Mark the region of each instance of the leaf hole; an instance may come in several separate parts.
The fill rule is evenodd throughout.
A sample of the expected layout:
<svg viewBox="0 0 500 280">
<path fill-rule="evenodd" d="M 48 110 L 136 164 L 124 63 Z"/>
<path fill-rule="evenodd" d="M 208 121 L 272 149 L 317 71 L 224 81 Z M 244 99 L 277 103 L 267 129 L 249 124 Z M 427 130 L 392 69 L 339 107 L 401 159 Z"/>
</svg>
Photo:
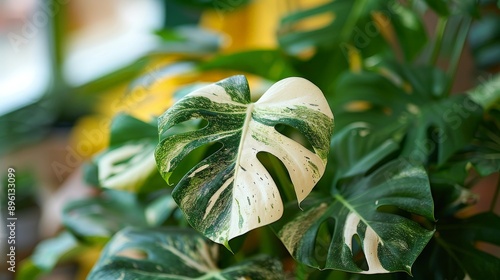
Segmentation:
<svg viewBox="0 0 500 280">
<path fill-rule="evenodd" d="M 418 224 L 422 227 L 428 230 L 433 230 L 434 228 L 433 222 L 424 217 L 404 210 L 392 205 L 382 205 L 377 208 L 378 212 L 396 215 L 403 217 L 414 222 Z"/>
<path fill-rule="evenodd" d="M 351 241 L 352 247 L 352 254 L 354 263 L 361 269 L 365 271 L 369 271 L 369 268 L 363 249 L 361 240 L 358 234 L 354 234 Z"/>
<path fill-rule="evenodd" d="M 117 253 L 116 256 L 124 257 L 126 258 L 138 260 L 143 260 L 148 258 L 148 253 L 143 250 L 135 248 L 127 248 Z"/>
<path fill-rule="evenodd" d="M 312 146 L 310 141 L 297 129 L 291 126 L 283 124 L 277 124 L 275 127 L 276 131 L 277 131 L 281 134 L 293 140 L 308 150 L 314 153 L 315 152 L 313 146 Z"/>
<path fill-rule="evenodd" d="M 160 135 L 162 139 L 169 136 L 186 133 L 196 131 L 204 128 L 208 125 L 208 121 L 204 119 L 200 118 L 193 118 L 176 124 L 165 131 Z"/>
<path fill-rule="evenodd" d="M 316 236 L 314 247 L 314 256 L 319 266 L 323 269 L 326 265 L 326 262 L 328 258 L 329 250 L 332 240 L 333 232 L 335 228 L 335 220 L 332 218 L 328 218 L 322 222 L 317 231 Z"/>
<path fill-rule="evenodd" d="M 216 152 L 224 146 L 218 142 L 213 143 L 209 143 L 201 146 L 193 150 L 189 153 L 179 162 L 178 166 L 174 169 L 172 174 L 169 180 L 171 183 L 176 184 L 191 170 L 204 159 L 209 157 Z"/>
<path fill-rule="evenodd" d="M 378 212 L 390 214 L 398 215 L 408 219 L 412 218 L 410 213 L 399 208 L 395 206 L 391 205 L 382 205 L 377 208 L 377 210 Z"/>
<path fill-rule="evenodd" d="M 426 218 L 422 216 L 411 213 L 411 220 L 417 223 L 422 227 L 430 231 L 433 230 L 434 230 L 434 223 Z"/>
<path fill-rule="evenodd" d="M 257 158 L 262 164 L 269 173 L 276 184 L 278 188 L 280 195 L 285 202 L 295 200 L 295 191 L 288 171 L 280 159 L 269 153 L 265 152 L 257 152 Z"/>
</svg>

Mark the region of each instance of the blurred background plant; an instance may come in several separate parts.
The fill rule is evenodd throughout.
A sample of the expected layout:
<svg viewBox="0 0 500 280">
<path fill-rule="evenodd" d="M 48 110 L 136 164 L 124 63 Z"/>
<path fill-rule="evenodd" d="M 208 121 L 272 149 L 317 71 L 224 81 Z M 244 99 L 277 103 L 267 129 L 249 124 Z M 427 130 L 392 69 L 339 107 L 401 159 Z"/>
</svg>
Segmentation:
<svg viewBox="0 0 500 280">
<path fill-rule="evenodd" d="M 417 278 L 448 279 L 499 278 L 500 232 L 498 195 L 500 159 L 500 76 L 500 1 L 447 1 L 279 0 L 273 1 L 247 0 L 182 1 L 136 0 L 90 1 L 86 0 L 18 1 L 2 0 L 0 4 L 0 112 L 1 166 L 4 173 L 10 165 L 17 169 L 18 258 L 24 262 L 17 275 L 19 279 L 84 279 L 96 261 L 103 246 L 117 232 L 128 225 L 145 227 L 165 225 L 188 226 L 169 194 L 170 189 L 153 169 L 143 180 L 124 186 L 103 180 L 98 171 L 99 158 L 131 141 L 143 143 L 146 150 L 157 142 L 156 118 L 185 94 L 198 87 L 241 72 L 248 76 L 255 99 L 276 81 L 289 76 L 301 76 L 315 83 L 325 94 L 335 115 L 335 131 L 331 151 L 335 155 L 317 189 L 329 194 L 331 185 L 357 175 L 364 176 L 393 158 L 407 158 L 409 164 L 424 164 L 429 176 L 435 205 L 436 233 L 414 264 L 413 276 Z M 280 258 L 289 277 L 316 279 L 353 279 L 370 277 L 338 271 L 316 271 L 292 259 L 269 227 L 263 227 L 235 240 L 240 249 L 234 256 L 221 249 L 220 266 L 228 266 L 260 252 Z M 370 278 L 408 278 L 404 272 Z M 359 130 L 371 136 L 359 140 L 350 132 Z M 11 277 L 2 258 L 2 276 Z M 202 155 L 193 155 L 192 162 Z"/>
</svg>

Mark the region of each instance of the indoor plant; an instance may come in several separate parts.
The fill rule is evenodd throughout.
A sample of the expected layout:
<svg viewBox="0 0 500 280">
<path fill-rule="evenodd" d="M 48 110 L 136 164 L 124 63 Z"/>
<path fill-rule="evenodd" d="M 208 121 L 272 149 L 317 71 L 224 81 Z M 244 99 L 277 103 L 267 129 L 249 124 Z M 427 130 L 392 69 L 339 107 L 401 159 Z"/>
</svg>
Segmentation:
<svg viewBox="0 0 500 280">
<path fill-rule="evenodd" d="M 393 1 L 345 1 L 337 0 L 308 10 L 292 13 L 281 20 L 278 49 L 254 50 L 193 59 L 198 73 L 218 68 L 253 74 L 273 82 L 292 76 L 305 77 L 321 89 L 335 116 L 335 132 L 330 139 L 332 124 L 320 121 L 328 112 L 313 117 L 309 114 L 290 115 L 299 105 L 288 100 L 286 92 L 277 99 L 288 104 L 272 117 L 259 115 L 258 106 L 243 106 L 252 100 L 244 77 L 234 77 L 209 86 L 211 94 L 241 92 L 244 102 L 234 102 L 242 111 L 229 106 L 189 100 L 207 90 L 207 84 L 179 89 L 178 100 L 159 120 L 145 122 L 123 113 L 113 120 L 109 147 L 87 166 L 86 180 L 105 189 L 98 197 L 69 203 L 63 213 L 68 231 L 34 253 L 30 268 L 48 269 L 61 256 L 86 244 L 107 244 L 90 277 L 96 279 L 126 277 L 169 279 L 249 276 L 264 279 L 292 277 L 314 279 L 363 277 L 355 273 L 400 272 L 373 276 L 383 278 L 406 278 L 410 272 L 417 278 L 498 278 L 499 258 L 475 248 L 477 241 L 499 244 L 500 219 L 493 210 L 465 218 L 455 215 L 475 199 L 470 189 L 479 178 L 499 172 L 499 78 L 495 75 L 465 94 L 451 95 L 461 53 L 474 17 L 481 13 L 477 2 L 424 1 L 439 17 L 433 40 L 429 41 L 421 17 L 423 1 L 412 1 L 405 4 Z M 283 202 L 269 203 L 273 196 L 254 201 L 243 191 L 227 196 L 227 200 L 215 200 L 228 190 L 237 190 L 223 168 L 242 162 L 240 155 L 253 148 L 238 138 L 213 137 L 234 131 L 251 131 L 249 119 L 262 121 L 268 128 L 266 137 L 284 135 L 299 142 L 306 152 L 319 156 L 319 162 L 327 163 L 321 181 L 310 172 L 292 171 L 279 155 L 254 154 L 269 172 L 267 182 L 276 181 Z M 335 16 L 326 26 L 305 31 L 299 28 L 302 20 L 334 12 Z M 238 213 L 239 203 L 263 207 L 269 217 Z M 208 156 L 220 158 L 211 179 L 199 174 L 214 167 Z M 44 265 L 39 259 L 46 252 L 55 252 L 53 262 Z M 265 208 L 284 204 L 283 217 Z M 298 181 L 310 180 L 316 187 L 307 186 L 307 198 L 300 193 L 306 187 Z M 213 189 L 205 193 L 192 188 L 213 183 Z M 320 123 L 323 129 L 313 129 L 298 122 Z M 194 227 L 208 238 L 224 245 L 233 253 L 205 238 L 189 227 Z M 240 166 L 260 179 L 255 167 Z M 300 149 L 282 148 L 294 158 Z M 271 226 L 244 233 L 258 226 L 260 221 Z M 299 95 L 319 92 L 310 86 Z M 240 114 L 237 122 L 228 117 L 228 112 Z M 162 176 L 177 186 L 173 190 L 162 180 Z M 287 93 L 306 87 L 304 83 L 290 88 Z M 441 57 L 449 62 L 445 67 L 437 65 Z M 327 103 L 311 103 L 310 108 Z M 181 114 L 187 107 L 191 114 Z M 249 177 L 244 183 L 254 183 Z"/>
</svg>

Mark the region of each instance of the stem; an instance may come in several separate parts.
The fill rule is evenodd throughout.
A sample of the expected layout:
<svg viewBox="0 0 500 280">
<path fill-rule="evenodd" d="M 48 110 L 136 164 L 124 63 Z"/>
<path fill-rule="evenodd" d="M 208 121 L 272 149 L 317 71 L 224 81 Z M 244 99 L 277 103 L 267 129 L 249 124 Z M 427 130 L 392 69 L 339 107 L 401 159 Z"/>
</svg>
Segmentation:
<svg viewBox="0 0 500 280">
<path fill-rule="evenodd" d="M 460 61 L 461 54 L 462 54 L 465 43 L 472 21 L 473 20 L 469 17 L 463 19 L 462 24 L 460 25 L 458 33 L 456 37 L 455 44 L 456 47 L 453 49 L 450 64 L 448 70 L 449 81 L 446 92 L 449 94 L 456 76 L 458 65 Z"/>
<path fill-rule="evenodd" d="M 496 204 L 496 203 L 500 189 L 500 177 L 499 177 L 494 195 L 493 194 L 492 200 L 489 211 L 492 212 L 494 212 Z"/>
<path fill-rule="evenodd" d="M 441 17 L 439 17 L 436 28 L 435 41 L 435 42 L 429 63 L 434 66 L 437 62 L 441 48 L 444 35 L 444 32 L 446 28 L 447 22 L 447 18 Z"/>
</svg>

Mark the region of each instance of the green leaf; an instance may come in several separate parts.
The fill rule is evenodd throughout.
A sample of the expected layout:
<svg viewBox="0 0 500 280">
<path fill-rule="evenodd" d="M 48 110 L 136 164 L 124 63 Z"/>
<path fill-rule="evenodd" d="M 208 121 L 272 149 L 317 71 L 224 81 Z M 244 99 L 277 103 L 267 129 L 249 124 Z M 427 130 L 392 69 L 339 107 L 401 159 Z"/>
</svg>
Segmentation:
<svg viewBox="0 0 500 280">
<path fill-rule="evenodd" d="M 471 141 L 482 114 L 482 109 L 467 97 L 463 95 L 459 95 L 422 107 L 422 111 L 417 117 L 408 131 L 406 143 L 403 153 L 417 162 L 420 161 L 424 162 L 428 159 L 424 158 L 437 150 L 437 164 L 443 164 L 452 155 Z"/>
<path fill-rule="evenodd" d="M 84 107 L 84 112 L 91 113 L 93 107 L 96 102 L 99 102 L 100 95 L 105 91 L 122 84 L 126 81 L 133 79 L 143 71 L 151 61 L 151 56 L 145 56 L 133 61 L 132 62 L 117 70 L 75 88 L 75 105 L 71 106 L 71 109 L 77 108 L 81 110 L 82 103 Z"/>
<path fill-rule="evenodd" d="M 91 162 L 85 162 L 82 167 L 83 171 L 83 175 L 82 176 L 85 183 L 91 186 L 97 187 L 99 186 L 99 182 L 98 169 L 97 165 L 95 162 L 89 161 Z"/>
<path fill-rule="evenodd" d="M 173 0 L 180 4 L 193 7 L 208 9 L 206 8 L 213 9 L 221 13 L 230 12 L 236 9 L 249 3 L 251 0 L 216 0 L 212 1 L 202 0 Z"/>
<path fill-rule="evenodd" d="M 360 19 L 369 17 L 371 11 L 380 6 L 381 1 L 362 1 L 336 0 L 310 9 L 304 10 L 289 14 L 282 18 L 278 33 L 278 39 L 281 46 L 288 51 L 292 53 L 298 53 L 311 47 L 327 47 L 335 46 L 350 39 L 356 24 Z M 300 25 L 303 21 L 326 16 L 330 16 L 331 20 L 326 25 L 314 29 L 302 30 Z"/>
<path fill-rule="evenodd" d="M 400 125 L 406 138 L 403 148 L 403 155 L 407 156 L 414 163 L 425 163 L 435 154 L 438 164 L 443 164 L 452 154 L 461 149 L 471 141 L 478 124 L 482 115 L 482 108 L 475 102 L 465 95 L 455 95 L 447 98 L 445 90 L 447 82 L 445 74 L 436 68 L 426 67 L 415 67 L 389 63 L 378 68 L 380 73 L 367 72 L 357 73 L 348 73 L 341 77 L 337 85 L 336 93 L 331 102 L 337 115 L 342 117 L 343 123 L 354 122 L 364 118 L 368 122 L 376 121 L 376 128 L 384 128 L 388 122 L 392 125 Z M 360 102 L 366 103 L 365 109 L 356 111 L 352 109 L 353 105 Z"/>
<path fill-rule="evenodd" d="M 296 67 L 297 71 L 300 71 L 300 76 L 309 80 L 322 89 L 327 97 L 332 93 L 330 93 L 341 73 L 349 69 L 349 64 L 340 47 L 337 49 L 318 49 L 314 55 L 309 60 L 303 61 L 298 61 Z M 333 108 L 332 103 L 329 107 Z M 338 127 L 337 122 L 334 126 Z"/>
<path fill-rule="evenodd" d="M 425 1 L 429 7 L 433 9 L 438 15 L 443 16 L 448 16 L 450 12 L 448 6 L 448 4 L 446 0 L 425 0 Z"/>
<path fill-rule="evenodd" d="M 407 61 L 411 61 L 417 56 L 427 43 L 427 36 L 425 28 L 420 15 L 402 5 L 394 5 L 395 8 L 391 10 L 393 13 L 390 19 L 391 22 L 404 55 Z"/>
<path fill-rule="evenodd" d="M 156 125 L 144 122 L 129 115 L 123 114 L 118 114 L 113 120 L 111 124 L 110 141 L 110 146 L 114 146 L 126 143 L 132 140 L 153 139 L 157 139 L 157 132 Z"/>
<path fill-rule="evenodd" d="M 474 22 L 469 33 L 469 40 L 473 55 L 477 66 L 484 69 L 493 68 L 500 64 L 500 54 L 497 47 L 500 45 L 500 27 L 499 29 L 500 19 L 496 14 L 486 14 L 481 19 Z"/>
<path fill-rule="evenodd" d="M 482 213 L 463 220 L 455 219 L 451 221 L 446 221 L 438 224 L 435 239 L 437 243 L 432 253 L 428 270 L 434 272 L 432 276 L 447 279 L 500 279 L 500 259 L 477 248 L 477 242 L 483 242 L 500 246 L 500 217 L 492 213 Z"/>
<path fill-rule="evenodd" d="M 134 192 L 141 192 L 149 190 L 154 190 L 165 185 L 161 180 L 161 176 L 158 174 L 154 158 L 154 152 L 157 142 L 156 140 L 145 140 L 132 141 L 128 143 L 110 148 L 96 157 L 95 160 L 98 166 L 99 185 L 104 188 L 129 191 Z"/>
<path fill-rule="evenodd" d="M 487 14 L 483 12 L 482 13 L 482 8 L 481 6 L 485 4 L 488 5 L 481 0 L 477 1 L 478 0 L 461 0 L 463 1 L 456 2 L 452 2 L 453 14 L 468 16 L 474 19 L 478 19 L 478 20 L 482 18 L 482 14 Z"/>
<path fill-rule="evenodd" d="M 78 237 L 83 239 L 91 243 L 98 243 L 106 241 L 116 232 L 127 226 L 143 226 L 147 225 L 143 207 L 139 204 L 134 195 L 125 192 L 111 191 L 107 191 L 100 197 L 89 198 L 70 202 L 63 207 L 63 223 L 68 230 Z"/>
<path fill-rule="evenodd" d="M 479 86 L 472 90 L 468 92 L 470 99 L 480 105 L 486 111 L 496 107 L 496 108 L 500 107 L 500 75 L 497 75 L 486 81 Z"/>
<path fill-rule="evenodd" d="M 500 172 L 500 139 L 494 131 L 487 131 L 486 129 L 484 137 L 490 137 L 489 139 L 485 139 L 477 143 L 476 149 L 470 160 L 476 170 L 480 176 L 487 176 L 496 172 Z M 497 133 L 499 128 L 497 126 Z"/>
<path fill-rule="evenodd" d="M 88 173 L 87 180 L 92 179 L 88 177 L 93 174 L 97 174 L 99 185 L 104 188 L 132 191 L 142 191 L 145 189 L 157 188 L 161 178 L 157 171 L 154 156 L 154 150 L 158 141 L 157 130 L 155 126 L 141 121 L 128 115 L 120 114 L 114 118 L 111 127 L 110 145 L 108 149 L 98 155 L 93 159 L 94 163 L 97 167 L 97 173 L 95 171 Z M 156 182 L 157 186 L 152 186 L 151 182 Z"/>
<path fill-rule="evenodd" d="M 214 69 L 221 69 L 243 71 L 248 73 L 255 74 L 268 79 L 276 81 L 291 76 L 297 76 L 297 72 L 293 68 L 290 62 L 282 52 L 275 50 L 253 50 L 236 53 L 219 55 L 210 60 L 199 65 L 199 70 L 204 71 Z"/>
<path fill-rule="evenodd" d="M 491 110 L 489 113 L 497 113 L 496 117 L 492 114 L 491 114 L 486 117 L 491 119 L 483 122 L 480 126 L 470 146 L 466 147 L 460 154 L 458 154 L 455 160 L 460 161 L 466 164 L 472 164 L 472 165 L 479 175 L 484 177 L 496 172 L 500 171 L 500 137 L 498 133 L 500 130 L 500 112 Z"/>
<path fill-rule="evenodd" d="M 500 111 L 496 109 L 490 109 L 485 115 L 482 121 L 479 125 L 475 135 L 470 143 L 451 158 L 448 163 L 441 168 L 438 172 L 434 171 L 432 175 L 443 178 L 443 174 L 450 179 L 452 185 L 457 184 L 464 185 L 465 179 L 467 178 L 471 179 L 469 169 L 474 168 L 477 173 L 479 177 L 485 177 L 500 171 L 500 137 L 497 135 L 500 130 Z M 472 173 L 473 177 L 476 173 Z"/>
<path fill-rule="evenodd" d="M 220 50 L 224 42 L 224 38 L 222 34 L 206 29 L 190 25 L 174 27 L 171 31 L 170 38 L 173 32 L 177 38 L 177 40 L 166 40 L 153 50 L 152 54 L 168 55 L 175 54 L 181 54 L 191 56 L 201 56 L 215 53 Z M 159 34 L 161 38 L 163 34 Z"/>
<path fill-rule="evenodd" d="M 162 139 L 156 150 L 156 159 L 160 172 L 167 182 L 180 161 L 195 148 L 216 142 L 221 143 L 222 147 L 207 158 L 200 162 L 187 173 L 175 188 L 172 195 L 185 214 L 190 224 L 209 238 L 228 247 L 229 240 L 250 230 L 274 222 L 282 216 L 282 203 L 278 189 L 268 172 L 256 157 L 260 151 L 272 154 L 282 161 L 289 173 L 299 202 L 303 200 L 321 177 L 325 168 L 333 126 L 333 116 L 324 97 L 319 89 L 307 80 L 300 78 L 290 78 L 282 80 L 275 84 L 255 103 L 251 103 L 248 82 L 244 76 L 234 76 L 198 90 L 188 95 L 175 104 L 159 118 L 159 129 Z M 209 125 L 199 130 L 163 137 L 164 133 L 176 125 L 194 118 L 207 120 Z M 313 152 L 289 138 L 277 132 L 274 126 L 281 124 L 293 127 L 303 134 L 311 144 Z"/>
<path fill-rule="evenodd" d="M 463 186 L 465 178 L 464 178 L 467 174 L 464 164 L 460 162 L 449 167 L 443 170 L 435 171 L 430 174 L 430 182 L 431 182 L 433 198 L 435 202 L 435 216 L 438 220 L 444 217 L 448 217 L 467 207 L 469 207 L 477 203 L 479 196 L 467 188 Z M 457 183 L 459 180 L 462 182 Z"/>
<path fill-rule="evenodd" d="M 117 233 L 105 248 L 98 262 L 94 267 L 88 278 L 90 280 L 127 279 L 170 279 L 174 280 L 187 279 L 261 279 L 265 280 L 284 279 L 284 275 L 281 263 L 277 260 L 264 256 L 258 256 L 222 270 L 216 266 L 218 258 L 218 246 L 210 242 L 194 231 L 186 229 L 170 228 L 142 229 L 127 228 Z"/>
<path fill-rule="evenodd" d="M 158 142 L 158 130 L 156 124 L 148 123 L 139 120 L 129 115 L 119 114 L 113 120 L 111 127 L 110 145 L 108 149 L 97 155 L 94 159 L 86 174 L 86 181 L 98 181 L 98 185 L 104 188 L 111 189 L 135 192 L 148 192 L 160 189 L 166 185 L 157 169 L 154 155 L 154 151 Z M 168 132 L 172 134 L 179 133 L 197 128 L 199 123 L 193 122 L 191 123 L 185 123 Z M 90 176 L 98 176 L 94 179 Z"/>
<path fill-rule="evenodd" d="M 296 260 L 311 267 L 333 269 L 370 274 L 403 271 L 410 273 L 411 266 L 432 236 L 434 231 L 424 228 L 410 217 L 417 215 L 428 220 L 433 220 L 433 203 L 427 176 L 423 168 L 414 166 L 403 160 L 390 162 L 366 177 L 359 177 L 339 187 L 338 191 L 331 197 L 319 197 L 305 200 L 302 205 L 305 211 L 300 211 L 294 204 L 286 208 L 285 217 L 271 226 Z M 366 261 L 366 267 L 354 260 L 361 257 L 361 249 Z M 357 238 L 361 241 L 359 245 L 352 241 Z"/>
<path fill-rule="evenodd" d="M 170 193 L 161 196 L 157 198 L 148 205 L 145 210 L 145 214 L 148 224 L 154 226 L 159 226 L 170 217 L 177 208 L 177 205 L 173 199 Z"/>
<path fill-rule="evenodd" d="M 0 147 L 0 155 L 4 155 L 29 144 L 33 144 L 42 141 L 49 134 L 50 128 L 54 123 L 59 110 L 54 104 L 56 98 L 43 97 L 36 102 L 27 105 L 21 108 L 16 109 L 0 116 L 0 139 L 2 139 L 2 144 Z"/>
<path fill-rule="evenodd" d="M 160 67 L 152 69 L 146 73 L 134 79 L 129 85 L 127 90 L 126 95 L 133 94 L 134 90 L 142 88 L 147 89 L 151 88 L 153 84 L 159 81 L 185 74 L 192 72 L 196 69 L 196 63 L 192 61 L 181 61 L 177 62 L 170 63 L 165 66 Z"/>
<path fill-rule="evenodd" d="M 394 152 L 399 148 L 398 141 L 395 139 L 387 138 L 388 133 L 377 133 L 368 123 L 354 123 L 339 131 L 333 136 L 331 144 L 331 150 L 335 152 L 330 153 L 329 158 L 331 169 L 328 173 L 335 175 L 333 182 L 329 181 L 330 185 L 335 185 L 339 179 L 363 174 L 380 162 L 390 154 Z"/>
<path fill-rule="evenodd" d="M 23 261 L 20 268 L 19 274 L 17 275 L 17 279 L 36 279 L 40 274 L 50 272 L 56 265 L 60 261 L 66 258 L 68 258 L 85 249 L 85 246 L 78 242 L 78 241 L 73 235 L 65 231 L 55 237 L 45 240 L 38 244 L 30 258 Z"/>
<path fill-rule="evenodd" d="M 396 1 L 379 0 L 375 1 L 361 1 L 335 0 L 307 10 L 302 10 L 286 15 L 281 21 L 278 34 L 278 39 L 282 47 L 291 53 L 299 53 L 312 47 L 323 48 L 335 48 L 339 46 L 345 52 L 346 43 L 352 44 L 368 57 L 375 55 L 392 55 L 391 51 L 384 52 L 390 44 L 385 43 L 381 35 L 381 29 L 387 29 L 389 24 L 392 25 L 402 48 L 403 53 L 408 60 L 412 60 L 420 52 L 427 42 L 427 37 L 424 26 L 419 15 Z M 327 23 L 307 29 L 303 27 L 305 22 L 314 20 Z M 382 15 L 376 20 L 372 17 L 376 14 Z"/>
<path fill-rule="evenodd" d="M 174 41 L 175 42 L 181 42 L 185 41 L 185 38 L 179 34 L 177 33 L 175 29 L 168 29 L 167 28 L 163 29 L 155 30 L 153 33 L 161 38 L 163 41 L 170 42 Z"/>
</svg>

